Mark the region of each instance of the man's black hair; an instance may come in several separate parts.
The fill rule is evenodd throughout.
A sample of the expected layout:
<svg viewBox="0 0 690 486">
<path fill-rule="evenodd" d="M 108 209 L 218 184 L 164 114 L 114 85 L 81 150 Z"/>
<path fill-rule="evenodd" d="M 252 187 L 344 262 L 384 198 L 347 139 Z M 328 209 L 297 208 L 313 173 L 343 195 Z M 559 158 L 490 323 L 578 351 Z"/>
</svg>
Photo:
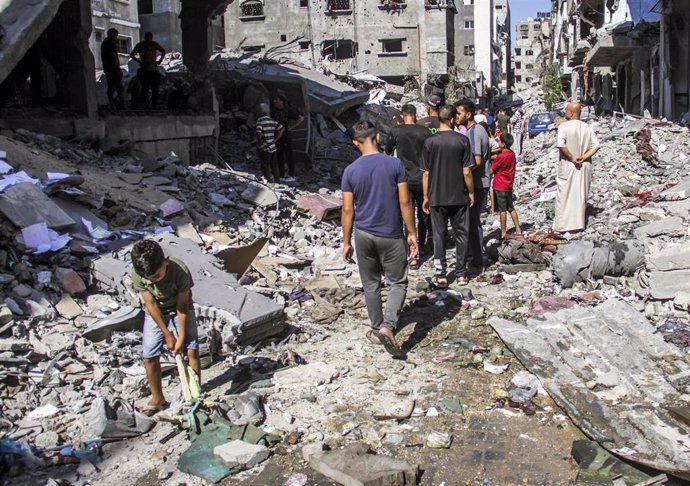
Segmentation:
<svg viewBox="0 0 690 486">
<path fill-rule="evenodd" d="M 352 139 L 360 143 L 363 143 L 374 138 L 378 132 L 374 125 L 370 121 L 366 120 L 363 120 L 358 122 L 353 125 L 351 131 L 352 135 Z"/>
<path fill-rule="evenodd" d="M 507 148 L 511 148 L 514 142 L 514 137 L 509 133 L 502 133 L 500 137 L 500 139 L 504 144 Z"/>
<path fill-rule="evenodd" d="M 401 114 L 403 115 L 412 116 L 416 116 L 417 112 L 416 108 L 414 105 L 410 104 L 406 104 L 402 106 L 401 110 Z"/>
<path fill-rule="evenodd" d="M 157 242 L 150 239 L 145 239 L 137 242 L 133 247 L 131 254 L 132 262 L 135 272 L 142 277 L 147 277 L 153 275 L 161 266 L 165 260 L 165 256 L 161 247 Z"/>
<path fill-rule="evenodd" d="M 475 103 L 471 100 L 467 98 L 463 98 L 455 103 L 455 105 L 456 109 L 461 106 L 462 106 L 465 112 L 471 113 L 472 117 L 474 117 L 476 111 L 476 107 Z"/>
<path fill-rule="evenodd" d="M 151 32 L 146 32 L 144 35 L 144 39 L 147 40 L 152 40 L 153 38 L 153 33 Z"/>
<path fill-rule="evenodd" d="M 450 105 L 445 105 L 440 108 L 438 117 L 440 122 L 447 124 L 452 124 L 456 116 L 456 110 L 454 106 Z"/>
<path fill-rule="evenodd" d="M 112 34 L 118 35 L 119 33 L 119 31 L 118 30 L 114 28 L 110 28 L 107 32 L 107 36 L 110 36 Z"/>
</svg>

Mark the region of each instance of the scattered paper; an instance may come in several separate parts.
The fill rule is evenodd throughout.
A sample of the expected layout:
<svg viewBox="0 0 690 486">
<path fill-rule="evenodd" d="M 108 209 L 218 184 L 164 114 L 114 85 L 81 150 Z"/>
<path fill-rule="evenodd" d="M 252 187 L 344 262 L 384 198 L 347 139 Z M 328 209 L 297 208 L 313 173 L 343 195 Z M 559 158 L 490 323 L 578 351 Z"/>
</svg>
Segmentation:
<svg viewBox="0 0 690 486">
<path fill-rule="evenodd" d="M 483 369 L 488 372 L 492 374 L 501 374 L 505 372 L 508 368 L 509 364 L 501 365 L 495 365 L 485 360 L 483 363 Z"/>
<path fill-rule="evenodd" d="M 45 253 L 51 251 L 56 251 L 66 246 L 72 238 L 69 234 L 60 234 L 48 228 L 45 222 L 34 224 L 22 229 L 22 236 L 25 246 L 36 254 Z"/>
<path fill-rule="evenodd" d="M 87 219 L 82 217 L 81 219 L 82 223 L 85 227 L 90 235 L 96 243 L 101 242 L 107 240 L 113 236 L 113 233 L 105 228 L 98 226 L 94 226 L 92 222 Z"/>
<path fill-rule="evenodd" d="M 557 195 L 557 191 L 549 191 L 541 193 L 541 194 L 538 199 L 538 201 L 543 202 L 555 199 Z"/>
<path fill-rule="evenodd" d="M 14 168 L 10 165 L 4 160 L 0 159 L 0 174 L 6 174 L 12 171 L 13 169 Z"/>
<path fill-rule="evenodd" d="M 169 225 L 167 225 L 167 226 L 159 228 L 153 232 L 157 235 L 165 233 L 175 233 L 175 231 L 173 227 Z"/>
<path fill-rule="evenodd" d="M 46 184 L 51 184 L 71 176 L 69 174 L 63 173 L 48 172 L 46 173 L 47 177 Z"/>
<path fill-rule="evenodd" d="M 24 171 L 19 172 L 14 174 L 7 175 L 0 180 L 0 192 L 4 191 L 8 188 L 16 185 L 28 182 L 36 185 L 40 185 L 40 181 L 31 177 Z"/>
<path fill-rule="evenodd" d="M 49 404 L 35 409 L 27 414 L 26 417 L 29 420 L 38 420 L 50 417 L 58 413 L 59 409 L 53 405 Z"/>
<path fill-rule="evenodd" d="M 184 207 L 176 198 L 171 198 L 166 201 L 160 205 L 160 209 L 163 217 L 168 217 L 180 213 L 184 211 Z"/>
</svg>

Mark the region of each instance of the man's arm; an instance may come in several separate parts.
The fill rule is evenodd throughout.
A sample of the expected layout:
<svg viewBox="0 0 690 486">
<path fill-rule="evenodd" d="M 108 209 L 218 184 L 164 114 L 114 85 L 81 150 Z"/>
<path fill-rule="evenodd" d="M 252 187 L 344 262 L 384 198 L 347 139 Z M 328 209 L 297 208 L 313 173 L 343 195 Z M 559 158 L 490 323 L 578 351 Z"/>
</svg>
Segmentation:
<svg viewBox="0 0 690 486">
<path fill-rule="evenodd" d="M 472 167 L 464 167 L 463 172 L 464 179 L 467 189 L 470 202 L 470 207 L 474 206 L 474 189 L 472 171 Z"/>
<path fill-rule="evenodd" d="M 591 160 L 592 157 L 596 154 L 599 149 L 599 147 L 593 147 L 586 151 L 581 158 L 581 162 L 585 162 Z"/>
<path fill-rule="evenodd" d="M 569 147 L 559 147 L 559 149 L 561 153 L 567 160 L 573 162 L 577 164 L 578 160 L 576 160 L 577 158 L 572 154 L 568 148 Z"/>
<path fill-rule="evenodd" d="M 166 53 L 165 49 L 163 47 L 156 43 L 156 48 L 161 54 L 159 59 L 157 62 L 157 64 L 161 64 L 163 60 Z"/>
<path fill-rule="evenodd" d="M 351 192 L 343 192 L 343 204 L 341 212 L 341 223 L 343 234 L 343 243 L 342 256 L 345 261 L 349 263 L 354 263 L 352 256 L 354 252 L 351 242 L 355 211 L 354 204 L 354 194 Z"/>
<path fill-rule="evenodd" d="M 292 130 L 298 126 L 301 125 L 304 120 L 304 116 L 300 115 L 299 113 L 298 117 L 291 122 L 288 123 L 288 130 Z"/>
<path fill-rule="evenodd" d="M 134 59 L 136 61 L 140 64 L 141 64 L 141 60 L 136 57 L 139 53 L 139 44 L 137 44 L 131 52 L 130 54 L 130 58 Z"/>
<path fill-rule="evenodd" d="M 190 303 L 190 290 L 178 293 L 177 300 L 178 332 L 178 334 L 173 351 L 173 355 L 180 353 L 184 350 L 184 346 L 186 339 L 186 329 L 188 314 Z"/>
<path fill-rule="evenodd" d="M 418 254 L 418 248 L 413 205 L 409 195 L 409 191 L 407 182 L 403 182 L 397 184 L 398 190 L 398 194 L 399 204 L 402 216 L 408 235 L 407 240 L 409 248 L 408 258 L 415 258 Z"/>
<path fill-rule="evenodd" d="M 144 301 L 146 311 L 151 317 L 161 330 L 163 334 L 166 346 L 172 351 L 176 348 L 176 341 L 174 336 L 167 326 L 163 318 L 163 315 L 157 302 L 151 293 L 147 291 L 142 291 L 141 295 Z"/>
</svg>

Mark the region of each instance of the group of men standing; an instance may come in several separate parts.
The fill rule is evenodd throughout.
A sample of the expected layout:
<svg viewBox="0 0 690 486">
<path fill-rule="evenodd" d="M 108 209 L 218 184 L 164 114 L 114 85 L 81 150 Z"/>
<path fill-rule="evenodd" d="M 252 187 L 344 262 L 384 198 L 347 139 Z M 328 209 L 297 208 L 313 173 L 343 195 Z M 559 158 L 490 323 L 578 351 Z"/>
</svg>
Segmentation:
<svg viewBox="0 0 690 486">
<path fill-rule="evenodd" d="M 522 234 L 513 203 L 512 187 L 515 174 L 516 157 L 510 148 L 518 134 L 502 133 L 495 152 L 485 123 L 477 124 L 475 103 L 465 98 L 452 105 L 443 105 L 437 96 L 427 99 L 427 116 L 417 121 L 414 105 L 404 105 L 401 111 L 402 123 L 392 129 L 383 154 L 379 150 L 380 135 L 369 121 L 360 121 L 353 126 L 352 139 L 362 156 L 347 167 L 342 178 L 343 205 L 341 221 L 344 239 L 342 255 L 347 262 L 354 263 L 353 257 L 356 253 L 371 328 L 366 335 L 370 342 L 381 345 L 396 358 L 404 355 L 394 336 L 407 290 L 407 267 L 417 268 L 420 254 L 433 245 L 434 283 L 439 289 L 447 286 L 446 238 L 448 222 L 452 229 L 456 258 L 454 275 L 458 285 L 466 285 L 471 275 L 481 273 L 484 267 L 481 217 L 491 188 L 491 173 L 497 175 L 494 189 L 501 218 L 501 236 L 506 237 L 506 214 L 512 216 L 517 236 Z M 575 231 L 584 229 L 585 209 L 591 176 L 591 159 L 598 147 L 596 136 L 586 123 L 579 121 L 580 105 L 572 102 L 566 109 L 567 121 L 559 127 L 558 142 L 561 160 L 558 168 L 555 231 Z M 389 288 L 386 310 L 382 310 L 381 286 L 384 275 Z M 522 113 L 519 109 L 512 114 L 522 127 Z M 496 123 L 510 123 L 514 121 L 497 118 Z M 492 152 L 497 162 L 491 168 Z"/>
</svg>

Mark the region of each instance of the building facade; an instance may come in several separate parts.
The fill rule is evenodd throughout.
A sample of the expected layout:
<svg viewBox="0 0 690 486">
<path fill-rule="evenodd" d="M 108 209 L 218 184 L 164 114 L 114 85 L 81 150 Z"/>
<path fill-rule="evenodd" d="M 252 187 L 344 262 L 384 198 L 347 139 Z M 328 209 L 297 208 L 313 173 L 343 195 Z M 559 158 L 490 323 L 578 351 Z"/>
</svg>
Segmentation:
<svg viewBox="0 0 690 486">
<path fill-rule="evenodd" d="M 514 84 L 512 64 L 511 18 L 509 0 L 494 0 L 494 16 L 495 42 L 500 46 L 500 63 L 501 80 L 499 86 L 501 93 L 506 93 Z"/>
<path fill-rule="evenodd" d="M 551 12 L 538 12 L 536 19 L 529 19 L 516 23 L 516 35 L 514 41 L 514 54 L 512 63 L 514 71 L 514 78 L 515 86 L 518 91 L 524 90 L 535 84 L 541 83 L 542 74 L 550 57 L 552 28 L 551 17 Z"/>
<path fill-rule="evenodd" d="M 261 0 L 244 0 L 235 2 L 227 10 L 225 16 L 226 46 L 231 49 L 259 53 L 272 59 L 289 58 L 315 69 L 323 68 L 338 74 L 367 72 L 394 84 L 402 85 L 409 75 L 417 77 L 424 83 L 430 78 L 447 76 L 452 67 L 461 84 L 471 84 L 473 94 L 481 93 L 481 86 L 498 86 L 501 79 L 501 58 L 490 54 L 496 50 L 493 2 L 505 0 L 289 0 L 281 5 Z M 477 66 L 477 49 L 486 53 L 487 63 Z"/>
<path fill-rule="evenodd" d="M 135 0 L 91 0 L 93 30 L 90 38 L 89 45 L 94 57 L 96 69 L 102 69 L 102 62 L 100 54 L 100 44 L 105 38 L 109 29 L 114 27 L 119 32 L 117 43 L 121 65 L 126 64 L 132 49 L 140 40 L 140 25 L 138 15 L 138 6 Z"/>
<path fill-rule="evenodd" d="M 553 61 L 558 63 L 565 93 L 572 99 L 577 99 L 594 106 L 596 112 L 605 114 L 617 111 L 639 115 L 647 112 L 654 116 L 676 119 L 687 117 L 690 110 L 690 33 L 690 2 L 679 0 L 623 0 L 613 3 L 602 0 L 552 0 L 554 18 Z"/>
</svg>

